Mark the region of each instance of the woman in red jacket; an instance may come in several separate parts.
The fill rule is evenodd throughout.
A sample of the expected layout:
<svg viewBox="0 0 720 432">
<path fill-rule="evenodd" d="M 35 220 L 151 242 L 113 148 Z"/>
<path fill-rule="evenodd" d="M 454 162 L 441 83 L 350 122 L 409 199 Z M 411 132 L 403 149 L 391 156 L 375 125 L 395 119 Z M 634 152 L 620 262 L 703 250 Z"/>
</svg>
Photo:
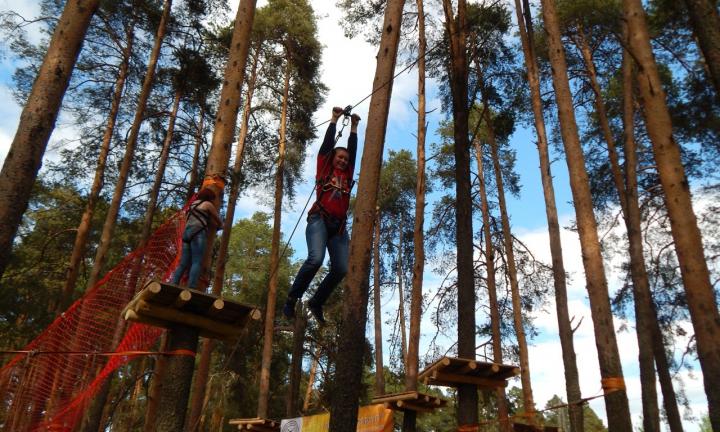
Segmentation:
<svg viewBox="0 0 720 432">
<path fill-rule="evenodd" d="M 322 308 L 332 292 L 346 274 L 349 252 L 349 237 L 345 228 L 352 185 L 357 148 L 357 129 L 360 117 L 353 113 L 351 119 L 351 132 L 348 138 L 348 147 L 333 147 L 337 121 L 343 113 L 343 108 L 335 107 L 321 147 L 318 155 L 316 177 L 316 200 L 308 214 L 306 233 L 306 238 L 308 249 L 308 257 L 298 272 L 283 309 L 283 314 L 288 318 L 294 318 L 296 301 L 301 298 L 323 262 L 326 248 L 330 257 L 330 269 L 313 296 L 307 303 L 308 308 L 319 323 L 325 324 Z"/>
</svg>

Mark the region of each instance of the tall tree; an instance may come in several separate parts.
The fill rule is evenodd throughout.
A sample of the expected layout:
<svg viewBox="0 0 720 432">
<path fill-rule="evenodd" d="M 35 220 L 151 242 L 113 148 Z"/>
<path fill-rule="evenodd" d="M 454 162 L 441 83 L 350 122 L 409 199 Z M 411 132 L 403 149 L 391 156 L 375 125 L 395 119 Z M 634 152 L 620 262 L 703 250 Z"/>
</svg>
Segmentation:
<svg viewBox="0 0 720 432">
<path fill-rule="evenodd" d="M 133 51 L 135 20 L 134 15 L 126 29 L 126 44 L 122 54 L 122 58 L 119 68 L 106 125 L 101 145 L 94 177 L 92 185 L 88 195 L 86 207 L 76 233 L 73 249 L 68 263 L 66 276 L 60 299 L 57 304 L 56 315 L 60 314 L 68 306 L 80 272 L 80 263 L 85 255 L 90 231 L 90 226 L 101 191 L 104 184 L 105 170 L 111 142 L 113 137 L 130 64 L 130 58 Z"/>
<path fill-rule="evenodd" d="M 465 0 L 458 0 L 457 13 L 453 11 L 452 3 L 448 0 L 443 0 L 445 31 L 449 39 L 450 54 L 448 75 L 450 79 L 454 134 L 454 145 L 456 193 L 457 286 L 458 326 L 458 357 L 475 359 L 475 294 L 473 268 L 472 213 L 470 183 L 468 121 L 469 114 L 468 93 L 467 16 L 467 5 Z M 473 385 L 465 384 L 458 387 L 457 421 L 459 425 L 476 424 L 478 420 L 478 401 L 477 388 Z"/>
<path fill-rule="evenodd" d="M 373 227 L 375 216 L 381 163 L 397 53 L 400 36 L 400 29 L 404 0 L 388 0 L 385 10 L 385 15 L 370 105 L 357 195 L 365 198 L 358 201 L 354 210 L 353 231 L 344 294 L 346 298 L 343 305 L 342 320 L 339 337 L 335 385 L 338 390 L 331 404 L 330 430 L 334 432 L 352 430 L 357 427 L 357 412 L 360 395 L 364 345 L 357 342 L 364 339 L 369 284 L 368 279 Z"/>
<path fill-rule="evenodd" d="M 485 242 L 484 256 L 485 255 L 486 284 L 488 292 L 488 306 L 490 310 L 493 356 L 493 362 L 503 364 L 502 341 L 500 307 L 498 301 L 495 268 L 495 248 L 491 231 L 490 213 L 481 146 L 476 136 L 473 143 L 475 149 L 482 220 L 482 229 Z M 509 423 L 507 402 L 504 388 L 499 388 L 496 393 L 498 398 L 498 417 L 501 431 L 509 431 L 511 427 Z"/>
<path fill-rule="evenodd" d="M 632 432 L 632 427 L 628 403 L 609 299 L 608 289 L 592 203 L 588 177 L 585 167 L 584 157 L 579 139 L 567 73 L 567 65 L 561 39 L 557 13 L 554 0 L 542 0 L 542 12 L 548 39 L 550 62 L 552 66 L 553 82 L 561 131 L 570 178 L 570 182 L 582 252 L 583 263 L 590 303 L 603 388 L 605 392 L 606 411 L 614 414 L 607 418 L 610 432 Z"/>
<path fill-rule="evenodd" d="M 697 342 L 698 355 L 703 374 L 704 387 L 708 399 L 709 415 L 713 429 L 720 430 L 720 375 L 716 371 L 720 370 L 720 345 L 716 343 L 720 333 L 720 315 L 704 254 L 701 236 L 693 208 L 689 185 L 681 159 L 679 146 L 673 137 L 672 124 L 665 95 L 651 47 L 643 8 L 640 0 L 623 0 L 623 11 L 628 27 L 628 46 L 639 69 L 637 78 L 646 126 L 653 146 L 653 151 L 669 217 L 690 313 Z"/>
<path fill-rule="evenodd" d="M 548 227 L 555 293 L 555 299 L 563 361 L 567 397 L 570 402 L 579 402 L 581 398 L 577 365 L 573 339 L 573 332 L 569 315 L 567 299 L 567 282 L 563 258 L 557 209 L 549 155 L 549 150 L 540 87 L 540 79 L 535 51 L 531 14 L 528 1 L 524 1 L 525 9 L 521 6 L 520 0 L 515 0 L 516 14 L 531 96 L 531 102 L 536 133 L 542 185 Z M 572 432 L 583 432 L 582 407 L 579 403 L 571 403 L 568 408 L 570 428 Z"/>
<path fill-rule="evenodd" d="M 425 16 L 423 0 L 416 0 L 418 27 L 418 103 L 417 112 L 418 116 L 417 135 L 417 171 L 415 197 L 415 217 L 413 243 L 414 254 L 410 308 L 410 327 L 408 353 L 406 364 L 405 389 L 409 391 L 417 390 L 417 381 L 419 362 L 420 327 L 422 315 L 423 292 L 422 288 L 425 256 L 424 233 L 424 218 L 427 186 L 426 181 L 426 159 L 425 155 L 426 121 L 426 94 L 425 90 L 426 66 L 425 58 L 427 47 L 425 28 Z M 416 430 L 416 413 L 412 411 L 406 411 L 403 416 L 403 432 L 410 432 Z"/>
<path fill-rule="evenodd" d="M 685 0 L 697 40 L 704 57 L 708 72 L 715 88 L 717 98 L 720 102 L 720 12 L 719 14 L 716 0 Z"/>
<path fill-rule="evenodd" d="M 137 105 L 131 129 L 128 136 L 118 178 L 116 182 L 110 209 L 106 215 L 100 242 L 97 248 L 91 273 L 85 289 L 93 288 L 102 274 L 115 227 L 125 189 L 134 157 L 140 131 L 145 115 L 145 111 L 155 78 L 156 67 L 160 56 L 161 50 L 166 33 L 172 5 L 172 0 L 165 0 L 163 4 L 163 10 L 148 63 Z"/>
<path fill-rule="evenodd" d="M 56 26 L 46 54 L 21 115 L 16 133 L 0 172 L 0 280 L 4 273 L 16 233 L 24 212 L 27 208 L 31 191 L 41 165 L 44 153 L 55 124 L 60 107 L 91 19 L 98 7 L 100 0 L 70 0 L 66 4 L 62 14 Z"/>
<path fill-rule="evenodd" d="M 235 136 L 235 130 L 250 43 L 250 36 L 255 12 L 256 0 L 240 0 L 234 26 L 228 59 L 226 63 L 223 82 L 210 152 L 205 173 L 206 185 L 214 190 L 217 196 L 216 207 L 220 205 L 224 182 L 218 180 L 223 178 L 229 164 L 231 144 Z M 158 415 L 158 427 L 168 430 L 181 430 L 184 424 L 194 365 L 194 357 L 168 358 L 166 383 L 173 385 L 162 393 Z M 198 340 L 197 332 L 192 332 L 185 329 L 177 329 L 170 332 L 169 349 L 188 349 L 195 352 Z M 209 262 L 212 254 L 215 233 L 210 233 L 203 262 L 206 267 Z"/>
<path fill-rule="evenodd" d="M 497 139 L 486 96 L 483 105 L 487 136 L 496 184 L 499 206 L 507 266 L 507 274 L 509 279 L 511 291 L 511 298 L 513 306 L 513 320 L 518 343 L 524 408 L 531 424 L 536 424 L 536 416 L 530 374 L 528 349 L 523 322 L 522 309 L 515 257 L 513 247 L 513 241 L 505 198 L 504 184 L 500 162 Z"/>
</svg>

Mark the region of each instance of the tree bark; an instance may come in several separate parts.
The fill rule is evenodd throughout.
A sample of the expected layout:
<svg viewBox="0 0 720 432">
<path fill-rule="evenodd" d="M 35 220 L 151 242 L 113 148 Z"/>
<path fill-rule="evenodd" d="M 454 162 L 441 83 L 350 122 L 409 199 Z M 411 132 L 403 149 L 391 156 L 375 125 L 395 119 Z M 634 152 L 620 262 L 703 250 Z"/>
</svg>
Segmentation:
<svg viewBox="0 0 720 432">
<path fill-rule="evenodd" d="M 308 383 L 306 389 L 302 410 L 303 414 L 305 414 L 308 412 L 310 405 L 310 401 L 312 393 L 312 389 L 314 382 L 319 361 L 320 350 L 318 348 L 315 353 L 309 374 L 308 379 Z"/>
<path fill-rule="evenodd" d="M 380 254 L 379 250 L 380 236 L 380 216 L 379 209 L 376 209 L 376 220 L 374 226 L 373 255 L 374 289 L 373 295 L 374 305 L 374 330 L 375 352 L 375 367 L 376 371 L 375 378 L 375 392 L 376 396 L 385 395 L 385 390 L 383 356 L 382 321 L 380 271 Z"/>
<path fill-rule="evenodd" d="M 693 27 L 698 40 L 698 44 L 702 52 L 712 82 L 715 88 L 716 97 L 720 102 L 720 17 L 715 0 L 685 0 Z"/>
<path fill-rule="evenodd" d="M 666 96 L 661 83 L 649 40 L 646 21 L 640 0 L 623 0 L 623 8 L 628 27 L 629 48 L 638 66 L 638 81 L 642 106 L 648 133 L 652 144 L 657 169 L 665 195 L 665 202 L 670 220 L 672 234 L 684 284 L 688 306 L 696 337 L 698 355 L 703 375 L 704 386 L 708 400 L 710 422 L 714 430 L 720 430 L 720 373 L 720 346 L 717 342 L 720 337 L 720 316 L 704 255 L 701 236 L 693 208 L 689 186 L 681 160 L 680 149 L 672 134 L 672 124 L 666 101 Z"/>
<path fill-rule="evenodd" d="M 85 255 L 92 219 L 97 202 L 104 183 L 105 168 L 110 146 L 114 132 L 120 105 L 128 73 L 130 58 L 133 49 L 135 21 L 133 19 L 126 32 L 127 44 L 123 52 L 106 125 L 93 181 L 88 197 L 87 203 L 79 224 L 67 270 L 66 277 L 62 291 L 62 296 L 56 308 L 55 315 L 57 316 L 67 308 L 72 298 L 79 274 L 81 261 Z"/>
<path fill-rule="evenodd" d="M 342 317 L 338 347 L 338 355 L 329 428 L 330 432 L 342 432 L 356 429 L 358 404 L 361 391 L 364 345 L 357 342 L 365 340 L 365 329 L 369 284 L 369 272 L 373 225 L 375 218 L 380 172 L 395 67 L 400 34 L 400 27 L 404 0 L 388 0 L 386 8 L 369 111 L 357 196 L 362 196 L 363 200 L 357 200 L 354 215 L 352 240 L 350 244 L 348 272 L 346 276 Z"/>
<path fill-rule="evenodd" d="M 302 375 L 302 367 L 304 351 L 305 334 L 306 326 L 306 312 L 301 305 L 299 315 L 295 320 L 293 328 L 293 340 L 292 357 L 290 371 L 289 390 L 286 396 L 286 418 L 293 418 L 299 415 L 298 405 L 300 393 L 300 383 Z"/>
<path fill-rule="evenodd" d="M 502 170 L 499 159 L 498 146 L 487 102 L 485 99 L 484 109 L 488 138 L 496 183 L 501 221 L 507 264 L 507 270 L 510 283 L 513 308 L 514 327 L 518 342 L 524 407 L 525 412 L 528 416 L 529 423 L 533 425 L 537 423 L 530 374 L 529 357 L 522 316 L 522 308 L 513 246 L 513 242 L 504 194 L 504 185 L 502 177 Z"/>
<path fill-rule="evenodd" d="M 286 56 L 286 65 L 280 125 L 280 133 L 277 170 L 275 178 L 274 219 L 270 258 L 270 275 L 268 287 L 268 295 L 264 323 L 263 349 L 261 367 L 257 417 L 262 418 L 267 418 L 268 410 L 270 379 L 270 370 L 272 358 L 272 346 L 273 342 L 275 313 L 280 255 L 280 237 L 282 209 L 284 169 L 286 146 L 286 139 L 288 103 L 290 86 L 291 59 L 289 52 Z"/>
<path fill-rule="evenodd" d="M 153 46 L 131 128 L 126 145 L 125 153 L 121 165 L 112 200 L 106 216 L 100 241 L 95 255 L 94 262 L 89 279 L 86 286 L 86 290 L 92 289 L 98 281 L 102 272 L 113 235 L 123 196 L 129 175 L 140 130 L 144 117 L 146 106 L 151 93 L 158 61 L 163 41 L 167 31 L 167 25 L 173 0 L 164 0 L 163 11 Z"/>
<path fill-rule="evenodd" d="M 484 174 L 483 160 L 480 146 L 476 139 L 474 143 L 478 173 L 479 193 L 481 201 L 481 207 L 483 226 L 483 234 L 485 238 L 485 249 L 486 269 L 487 277 L 486 281 L 488 292 L 488 306 L 490 311 L 493 353 L 493 363 L 502 364 L 503 360 L 502 349 L 501 320 L 497 296 L 497 292 L 495 274 L 495 256 L 490 223 L 490 213 Z M 505 389 L 500 387 L 496 392 L 497 397 L 498 415 L 499 424 L 501 432 L 508 432 L 511 428 L 508 417 L 508 410 Z"/>
<path fill-rule="evenodd" d="M 567 399 L 570 403 L 568 409 L 571 432 L 584 432 L 583 407 L 578 403 L 582 398 L 579 382 L 579 376 L 573 339 L 573 332 L 569 314 L 567 299 L 567 284 L 563 258 L 559 223 L 550 163 L 548 142 L 544 118 L 539 75 L 532 35 L 531 18 L 525 19 L 531 12 L 527 0 L 525 0 L 525 11 L 524 15 L 519 0 L 515 0 L 516 12 L 527 72 L 534 118 L 534 123 L 538 139 L 537 144 L 549 237 L 555 293 L 555 299 L 564 370 Z"/>
<path fill-rule="evenodd" d="M 159 394 L 158 413 L 156 421 L 158 431 L 180 431 L 184 427 L 185 417 L 190 390 L 190 386 L 180 378 L 184 376 L 192 376 L 195 362 L 195 355 L 175 355 L 168 358 L 166 364 L 165 377 L 162 390 Z M 198 330 L 195 328 L 178 325 L 168 333 L 168 348 L 170 352 L 196 352 L 198 343 Z"/>
<path fill-rule="evenodd" d="M 636 332 L 639 349 L 639 361 L 643 415 L 643 432 L 660 432 L 660 419 L 657 396 L 653 350 L 653 335 L 657 326 L 657 317 L 653 310 L 650 288 L 644 260 L 641 234 L 639 206 L 637 200 L 637 189 L 635 193 L 635 203 L 628 203 L 628 194 L 625 188 L 616 145 L 610 126 L 591 51 L 583 32 L 582 26 L 579 26 L 577 35 L 579 47 L 587 70 L 589 81 L 595 97 L 595 108 L 603 135 L 607 145 L 612 177 L 619 199 L 622 213 L 628 235 L 631 279 L 633 283 L 633 290 L 636 324 Z M 632 129 L 626 130 L 626 142 L 631 139 Z M 629 210 L 630 204 L 635 206 L 631 221 Z M 632 123 L 624 125 L 632 128 Z M 630 157 L 635 161 L 634 155 Z M 637 188 L 636 178 L 634 183 Z"/>
<path fill-rule="evenodd" d="M 203 142 L 205 118 L 205 108 L 201 104 L 200 109 L 200 115 L 199 124 L 196 131 L 195 144 L 193 157 L 190 172 L 190 178 L 188 184 L 188 190 L 187 198 L 188 202 L 194 194 L 198 184 L 198 170 L 200 149 L 201 149 Z"/>
<path fill-rule="evenodd" d="M 239 196 L 240 188 L 239 178 L 241 173 L 245 144 L 248 132 L 248 127 L 252 101 L 255 87 L 259 54 L 256 54 L 253 60 L 243 112 L 238 140 L 236 148 L 236 156 L 233 169 L 233 176 L 218 254 L 212 286 L 212 294 L 221 295 L 227 261 L 227 256 L 237 200 Z M 206 339 L 203 344 L 195 380 L 194 380 L 190 411 L 188 421 L 188 432 L 195 432 L 200 424 L 199 421 L 202 414 L 203 403 L 205 396 L 211 356 L 215 345 L 214 340 Z"/>
<path fill-rule="evenodd" d="M 54 128 L 58 113 L 91 19 L 98 7 L 100 0 L 71 0 L 66 3 L 61 16 L 56 26 L 46 54 L 20 118 L 17 130 L 0 172 L 0 280 L 3 275 L 9 259 L 13 244 L 14 238 L 28 204 L 47 144 Z"/>
<path fill-rule="evenodd" d="M 397 271 L 398 281 L 398 286 L 399 304 L 398 309 L 401 339 L 401 351 L 403 366 L 403 371 L 407 371 L 407 336 L 406 332 L 405 305 L 405 295 L 403 287 L 403 268 L 402 270 L 403 256 L 402 252 L 403 244 L 403 235 L 404 223 L 403 216 L 401 213 L 399 223 L 399 239 Z"/>
<path fill-rule="evenodd" d="M 632 60 L 628 52 L 623 50 L 623 126 L 625 158 L 625 196 L 627 212 L 625 219 L 628 236 L 633 282 L 636 307 L 636 316 L 647 314 L 644 324 L 637 323 L 637 332 L 648 332 L 650 337 L 637 338 L 640 345 L 648 343 L 652 345 L 650 356 L 651 361 L 655 361 L 663 395 L 663 401 L 669 426 L 672 432 L 682 432 L 683 429 L 668 364 L 667 357 L 662 339 L 662 333 L 658 322 L 656 309 L 653 301 L 646 269 L 642 243 L 641 216 L 638 195 L 637 166 L 637 147 L 634 137 L 634 105 Z M 639 302 L 645 304 L 646 312 L 640 311 Z M 655 380 L 653 375 L 652 384 L 655 393 Z M 637 262 L 637 269 L 633 264 Z"/>
<path fill-rule="evenodd" d="M 554 0 L 541 0 L 545 26 L 548 36 L 549 52 L 562 137 L 565 150 L 580 241 L 587 288 L 594 327 L 596 345 L 605 397 L 606 412 L 614 414 L 608 416 L 608 427 L 610 432 L 632 432 L 629 408 L 611 310 L 607 283 L 593 209 L 588 177 L 579 138 L 567 73 L 567 69 Z"/>
<path fill-rule="evenodd" d="M 206 186 L 216 193 L 216 208 L 220 207 L 224 185 L 223 178 L 229 164 L 231 146 L 235 133 L 235 129 L 243 84 L 250 42 L 250 36 L 256 8 L 256 0 L 240 0 L 236 18 L 218 106 L 212 142 L 205 173 Z M 182 360 L 176 356 L 168 359 L 167 364 L 168 370 L 177 370 L 175 374 L 167 377 L 181 384 L 169 391 L 170 396 L 183 399 L 181 404 L 159 406 L 158 418 L 169 417 L 176 417 L 180 420 L 177 428 L 168 430 L 180 430 L 184 424 L 188 400 L 186 390 L 191 388 L 193 369 L 183 369 Z M 211 262 L 215 233 L 210 231 L 203 261 L 205 268 Z M 169 338 L 193 338 L 197 346 L 197 333 L 184 335 L 190 330 L 179 328 L 169 330 Z"/>
<path fill-rule="evenodd" d="M 419 347 L 423 297 L 422 288 L 425 256 L 424 243 L 424 218 L 426 194 L 426 168 L 425 151 L 426 129 L 426 99 L 425 86 L 426 64 L 425 60 L 426 50 L 425 20 L 423 0 L 416 0 L 418 16 L 418 96 L 417 153 L 417 167 L 414 233 L 413 237 L 414 257 L 410 306 L 410 324 L 409 341 L 405 375 L 405 390 L 410 391 L 416 391 L 418 387 L 417 378 L 419 371 Z M 416 428 L 416 414 L 411 411 L 406 411 L 403 415 L 403 432 L 414 432 Z"/>
<path fill-rule="evenodd" d="M 450 39 L 450 59 L 449 72 L 453 111 L 455 172 L 456 186 L 456 217 L 458 316 L 458 357 L 475 359 L 475 297 L 473 267 L 473 239 L 469 160 L 468 118 L 469 114 L 468 101 L 468 62 L 466 48 L 466 17 L 467 5 L 465 0 L 458 0 L 457 17 L 453 12 L 451 0 L 443 0 L 446 31 Z M 457 425 L 475 425 L 478 421 L 478 399 L 477 388 L 473 385 L 459 385 L 458 391 Z"/>
</svg>

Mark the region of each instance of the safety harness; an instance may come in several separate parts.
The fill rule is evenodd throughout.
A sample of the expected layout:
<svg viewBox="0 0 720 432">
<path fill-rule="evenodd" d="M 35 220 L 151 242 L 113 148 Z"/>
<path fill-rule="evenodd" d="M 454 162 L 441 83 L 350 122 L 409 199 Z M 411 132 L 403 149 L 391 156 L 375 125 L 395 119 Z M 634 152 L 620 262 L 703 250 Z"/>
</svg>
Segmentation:
<svg viewBox="0 0 720 432">
<path fill-rule="evenodd" d="M 347 218 L 347 214 L 342 218 L 338 218 L 327 211 L 321 203 L 322 198 L 326 191 L 337 190 L 341 192 L 339 193 L 350 195 L 356 181 L 351 177 L 348 181 L 348 188 L 337 187 L 332 182 L 332 169 L 327 175 L 317 178 L 315 188 L 319 191 L 315 202 L 308 212 L 308 217 L 316 213 L 320 214 L 324 221 L 330 237 L 342 233 L 345 228 Z M 335 138 L 335 146 L 342 135 L 345 127 L 349 124 L 351 113 L 353 107 L 349 105 L 342 111 L 343 118 L 340 129 Z M 325 172 L 329 164 L 332 163 L 332 151 L 327 156 L 321 172 Z"/>
<path fill-rule="evenodd" d="M 209 217 L 206 211 L 196 208 L 207 200 L 200 200 L 190 205 L 186 217 L 186 221 L 188 221 L 192 215 L 200 222 L 202 228 L 198 230 L 192 234 L 188 240 L 183 235 L 183 242 L 189 243 L 200 233 L 207 230 L 209 226 Z"/>
</svg>

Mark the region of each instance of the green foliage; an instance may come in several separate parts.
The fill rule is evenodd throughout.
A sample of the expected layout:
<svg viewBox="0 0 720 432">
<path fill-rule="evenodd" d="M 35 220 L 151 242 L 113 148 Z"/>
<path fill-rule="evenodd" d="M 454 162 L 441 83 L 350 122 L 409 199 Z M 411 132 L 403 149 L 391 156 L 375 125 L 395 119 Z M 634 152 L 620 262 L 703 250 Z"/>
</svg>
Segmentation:
<svg viewBox="0 0 720 432">
<path fill-rule="evenodd" d="M 72 249 L 76 228 L 86 204 L 84 195 L 71 185 L 54 182 L 40 178 L 35 185 L 29 206 L 20 228 L 9 266 L 3 278 L 0 293 L 0 346 L 9 349 L 20 349 L 42 331 L 55 319 L 54 312 L 64 281 L 67 263 Z M 142 218 L 137 214 L 133 217 L 122 217 L 115 232 L 115 241 L 108 255 L 107 268 L 111 268 L 137 245 Z M 100 202 L 91 227 L 89 255 L 99 240 L 99 233 L 107 206 L 107 202 Z M 81 264 L 80 279 L 76 287 L 84 287 L 92 262 L 87 258 Z M 80 295 L 79 290 L 73 298 Z"/>
</svg>

